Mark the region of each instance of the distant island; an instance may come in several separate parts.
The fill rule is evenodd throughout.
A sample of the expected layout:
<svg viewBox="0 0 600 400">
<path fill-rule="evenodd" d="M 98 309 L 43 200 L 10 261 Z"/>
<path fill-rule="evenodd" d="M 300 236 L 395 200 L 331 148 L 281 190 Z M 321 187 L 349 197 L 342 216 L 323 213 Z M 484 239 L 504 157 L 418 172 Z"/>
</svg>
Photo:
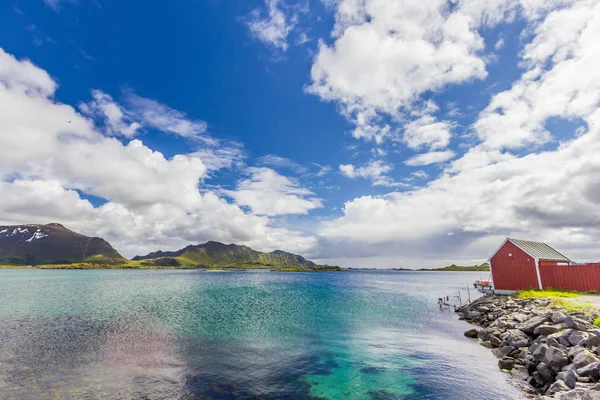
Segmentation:
<svg viewBox="0 0 600 400">
<path fill-rule="evenodd" d="M 298 255 L 279 250 L 268 253 L 260 252 L 243 245 L 225 244 L 213 241 L 197 245 L 190 245 L 175 251 L 157 251 L 141 256 L 137 256 L 130 260 L 123 257 L 104 239 L 96 237 L 89 237 L 72 231 L 57 223 L 10 226 L 0 226 L 0 267 L 22 267 L 74 269 L 121 268 L 203 268 L 209 270 L 231 270 L 264 269 L 286 272 L 297 272 L 344 271 L 339 266 L 319 265 Z"/>
<path fill-rule="evenodd" d="M 458 266 L 454 264 L 445 267 L 433 269 L 420 269 L 420 271 L 472 271 L 470 272 L 477 271 L 490 271 L 490 268 L 488 263 L 484 263 L 480 265 L 466 266 Z"/>
</svg>

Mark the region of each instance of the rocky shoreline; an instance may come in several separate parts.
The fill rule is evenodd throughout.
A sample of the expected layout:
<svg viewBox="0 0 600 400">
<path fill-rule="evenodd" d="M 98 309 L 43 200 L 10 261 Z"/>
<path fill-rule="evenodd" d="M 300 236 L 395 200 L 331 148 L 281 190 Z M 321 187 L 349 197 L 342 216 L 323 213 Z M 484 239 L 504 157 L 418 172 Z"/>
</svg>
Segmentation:
<svg viewBox="0 0 600 400">
<path fill-rule="evenodd" d="M 522 384 L 525 390 L 540 400 L 552 399 L 567 400 L 579 399 L 586 400 L 600 400 L 600 338 L 600 329 L 592 324 L 599 312 L 568 312 L 561 308 L 554 307 L 550 299 L 523 299 L 506 296 L 498 296 L 490 294 L 482 297 L 458 309 L 460 318 L 479 326 L 465 331 L 465 336 L 479 340 L 481 345 L 490 348 L 499 359 L 498 364 L 501 369 L 509 373 Z"/>
</svg>

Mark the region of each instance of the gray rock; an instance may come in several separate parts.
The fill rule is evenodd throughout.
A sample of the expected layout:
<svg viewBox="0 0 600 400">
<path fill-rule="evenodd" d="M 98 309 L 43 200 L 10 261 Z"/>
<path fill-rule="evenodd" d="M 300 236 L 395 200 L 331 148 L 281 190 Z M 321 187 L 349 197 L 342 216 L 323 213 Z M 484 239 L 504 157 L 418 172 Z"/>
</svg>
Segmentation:
<svg viewBox="0 0 600 400">
<path fill-rule="evenodd" d="M 571 388 L 566 385 L 566 383 L 561 380 L 556 380 L 558 381 L 554 382 L 546 392 L 546 395 L 550 395 L 551 396 L 559 392 L 565 391 L 569 391 Z"/>
<path fill-rule="evenodd" d="M 495 348 L 499 347 L 502 342 L 502 340 L 498 338 L 498 337 L 494 335 L 490 335 L 490 336 L 489 340 L 491 345 Z"/>
<path fill-rule="evenodd" d="M 543 359 L 543 363 L 547 364 L 556 372 L 560 371 L 564 367 L 569 364 L 569 359 L 568 354 L 564 351 L 558 348 L 554 347 L 549 347 L 546 351 Z"/>
<path fill-rule="evenodd" d="M 562 324 L 552 325 L 547 324 L 543 324 L 534 329 L 534 334 L 541 335 L 550 335 L 563 330 L 566 329 L 566 325 Z"/>
<path fill-rule="evenodd" d="M 504 357 L 498 361 L 498 365 L 501 370 L 512 370 L 515 365 L 515 359 L 510 357 Z"/>
<path fill-rule="evenodd" d="M 522 313 L 515 313 L 517 314 L 513 314 L 512 317 L 513 319 L 520 323 L 523 322 L 529 318 L 530 316 L 526 314 Z"/>
<path fill-rule="evenodd" d="M 561 311 L 556 311 L 552 313 L 551 318 L 551 319 L 554 324 L 558 324 L 564 322 L 568 316 L 567 314 Z"/>
<path fill-rule="evenodd" d="M 511 369 L 510 373 L 513 378 L 521 380 L 526 380 L 529 378 L 529 374 L 526 367 L 525 367 L 521 365 L 516 365 Z"/>
<path fill-rule="evenodd" d="M 486 329 L 483 329 L 479 331 L 477 335 L 478 339 L 484 341 L 489 341 L 490 334 L 489 333 Z"/>
<path fill-rule="evenodd" d="M 577 374 L 581 377 L 589 377 L 597 381 L 598 380 L 600 379 L 600 362 L 596 362 L 587 365 L 577 370 Z"/>
<path fill-rule="evenodd" d="M 546 314 L 535 316 L 524 321 L 517 325 L 516 328 L 524 332 L 529 333 L 533 333 L 536 328 L 546 322 L 550 320 L 550 315 Z"/>
<path fill-rule="evenodd" d="M 501 336 L 502 339 L 508 342 L 508 346 L 509 345 L 513 347 L 516 348 L 524 347 L 529 345 L 529 337 L 524 333 L 520 330 L 516 329 L 510 329 Z"/>
<path fill-rule="evenodd" d="M 539 375 L 539 379 L 540 377 L 542 381 L 540 384 L 551 382 L 553 382 L 555 378 L 556 374 L 554 370 L 548 365 L 547 364 L 542 362 L 537 366 L 536 370 Z"/>
<path fill-rule="evenodd" d="M 576 345 L 585 346 L 590 336 L 587 332 L 579 331 L 580 330 L 575 330 L 569 335 L 568 339 L 569 343 L 574 346 Z"/>
<path fill-rule="evenodd" d="M 582 319 L 575 317 L 570 316 L 565 319 L 564 323 L 566 324 L 568 328 L 575 329 L 582 331 L 586 331 L 592 326 L 588 322 Z"/>
<path fill-rule="evenodd" d="M 480 330 L 479 328 L 472 328 L 464 332 L 464 336 L 471 338 L 475 338 L 477 337 Z"/>
<path fill-rule="evenodd" d="M 584 347 L 580 346 L 573 346 L 568 352 L 569 357 L 573 358 L 580 352 L 586 350 Z"/>
<path fill-rule="evenodd" d="M 594 354 L 589 351 L 584 349 L 584 350 L 578 352 L 573 359 L 573 364 L 577 369 L 585 367 L 587 365 L 600 361 L 600 359 L 594 355 Z"/>
<path fill-rule="evenodd" d="M 566 392 L 559 392 L 555 394 L 554 399 L 559 400 L 600 400 L 600 392 L 593 390 L 581 388 L 577 388 Z"/>
<path fill-rule="evenodd" d="M 504 347 L 497 348 L 492 350 L 492 353 L 498 358 L 504 358 L 514 350 L 516 350 L 511 346 L 502 346 Z"/>
<path fill-rule="evenodd" d="M 555 343 L 561 344 L 566 346 L 570 346 L 571 345 L 569 341 L 568 342 L 568 337 L 570 336 L 573 331 L 572 329 L 566 329 L 561 331 L 560 331 L 550 335 L 547 338 L 547 342 L 549 345 L 555 341 L 557 342 Z"/>
<path fill-rule="evenodd" d="M 465 318 L 471 320 L 476 320 L 480 318 L 481 317 L 481 313 L 478 311 L 470 311 L 466 314 Z"/>
<path fill-rule="evenodd" d="M 556 377 L 557 381 L 563 381 L 570 389 L 574 389 L 576 385 L 578 377 L 577 373 L 576 372 L 572 370 L 567 370 L 569 371 L 563 371 L 558 373 Z"/>
<path fill-rule="evenodd" d="M 541 362 L 543 360 L 547 350 L 548 350 L 548 346 L 545 344 L 539 344 L 532 353 L 532 355 L 537 362 Z"/>
</svg>

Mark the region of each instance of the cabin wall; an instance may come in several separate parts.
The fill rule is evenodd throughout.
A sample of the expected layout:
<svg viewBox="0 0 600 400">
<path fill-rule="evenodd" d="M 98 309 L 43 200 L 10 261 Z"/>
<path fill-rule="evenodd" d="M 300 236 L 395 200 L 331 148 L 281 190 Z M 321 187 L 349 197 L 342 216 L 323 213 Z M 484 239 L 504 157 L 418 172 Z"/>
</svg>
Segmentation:
<svg viewBox="0 0 600 400">
<path fill-rule="evenodd" d="M 600 292 L 600 263 L 576 265 L 540 265 L 540 274 L 544 290 L 551 288 L 556 289 L 582 291 L 595 291 Z"/>
<path fill-rule="evenodd" d="M 535 263 L 535 259 L 529 255 L 508 240 L 491 259 L 491 270 L 493 279 L 494 289 L 502 291 L 509 290 L 515 290 L 536 289 L 539 287 Z"/>
</svg>

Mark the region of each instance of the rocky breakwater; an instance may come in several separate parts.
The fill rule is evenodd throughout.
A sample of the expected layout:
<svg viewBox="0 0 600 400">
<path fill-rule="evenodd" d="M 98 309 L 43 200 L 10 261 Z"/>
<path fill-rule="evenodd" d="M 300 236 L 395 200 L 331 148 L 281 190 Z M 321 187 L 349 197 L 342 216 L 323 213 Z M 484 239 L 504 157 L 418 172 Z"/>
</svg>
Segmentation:
<svg viewBox="0 0 600 400">
<path fill-rule="evenodd" d="M 600 399 L 600 328 L 593 325 L 593 320 L 599 314 L 592 312 L 568 312 L 561 308 L 554 307 L 550 299 L 523 299 L 505 296 L 487 295 L 458 309 L 461 318 L 479 326 L 465 331 L 465 336 L 479 340 L 481 345 L 490 348 L 499 359 L 498 364 L 500 368 L 533 389 L 542 396 L 537 399 L 581 399 L 585 400 Z"/>
</svg>

